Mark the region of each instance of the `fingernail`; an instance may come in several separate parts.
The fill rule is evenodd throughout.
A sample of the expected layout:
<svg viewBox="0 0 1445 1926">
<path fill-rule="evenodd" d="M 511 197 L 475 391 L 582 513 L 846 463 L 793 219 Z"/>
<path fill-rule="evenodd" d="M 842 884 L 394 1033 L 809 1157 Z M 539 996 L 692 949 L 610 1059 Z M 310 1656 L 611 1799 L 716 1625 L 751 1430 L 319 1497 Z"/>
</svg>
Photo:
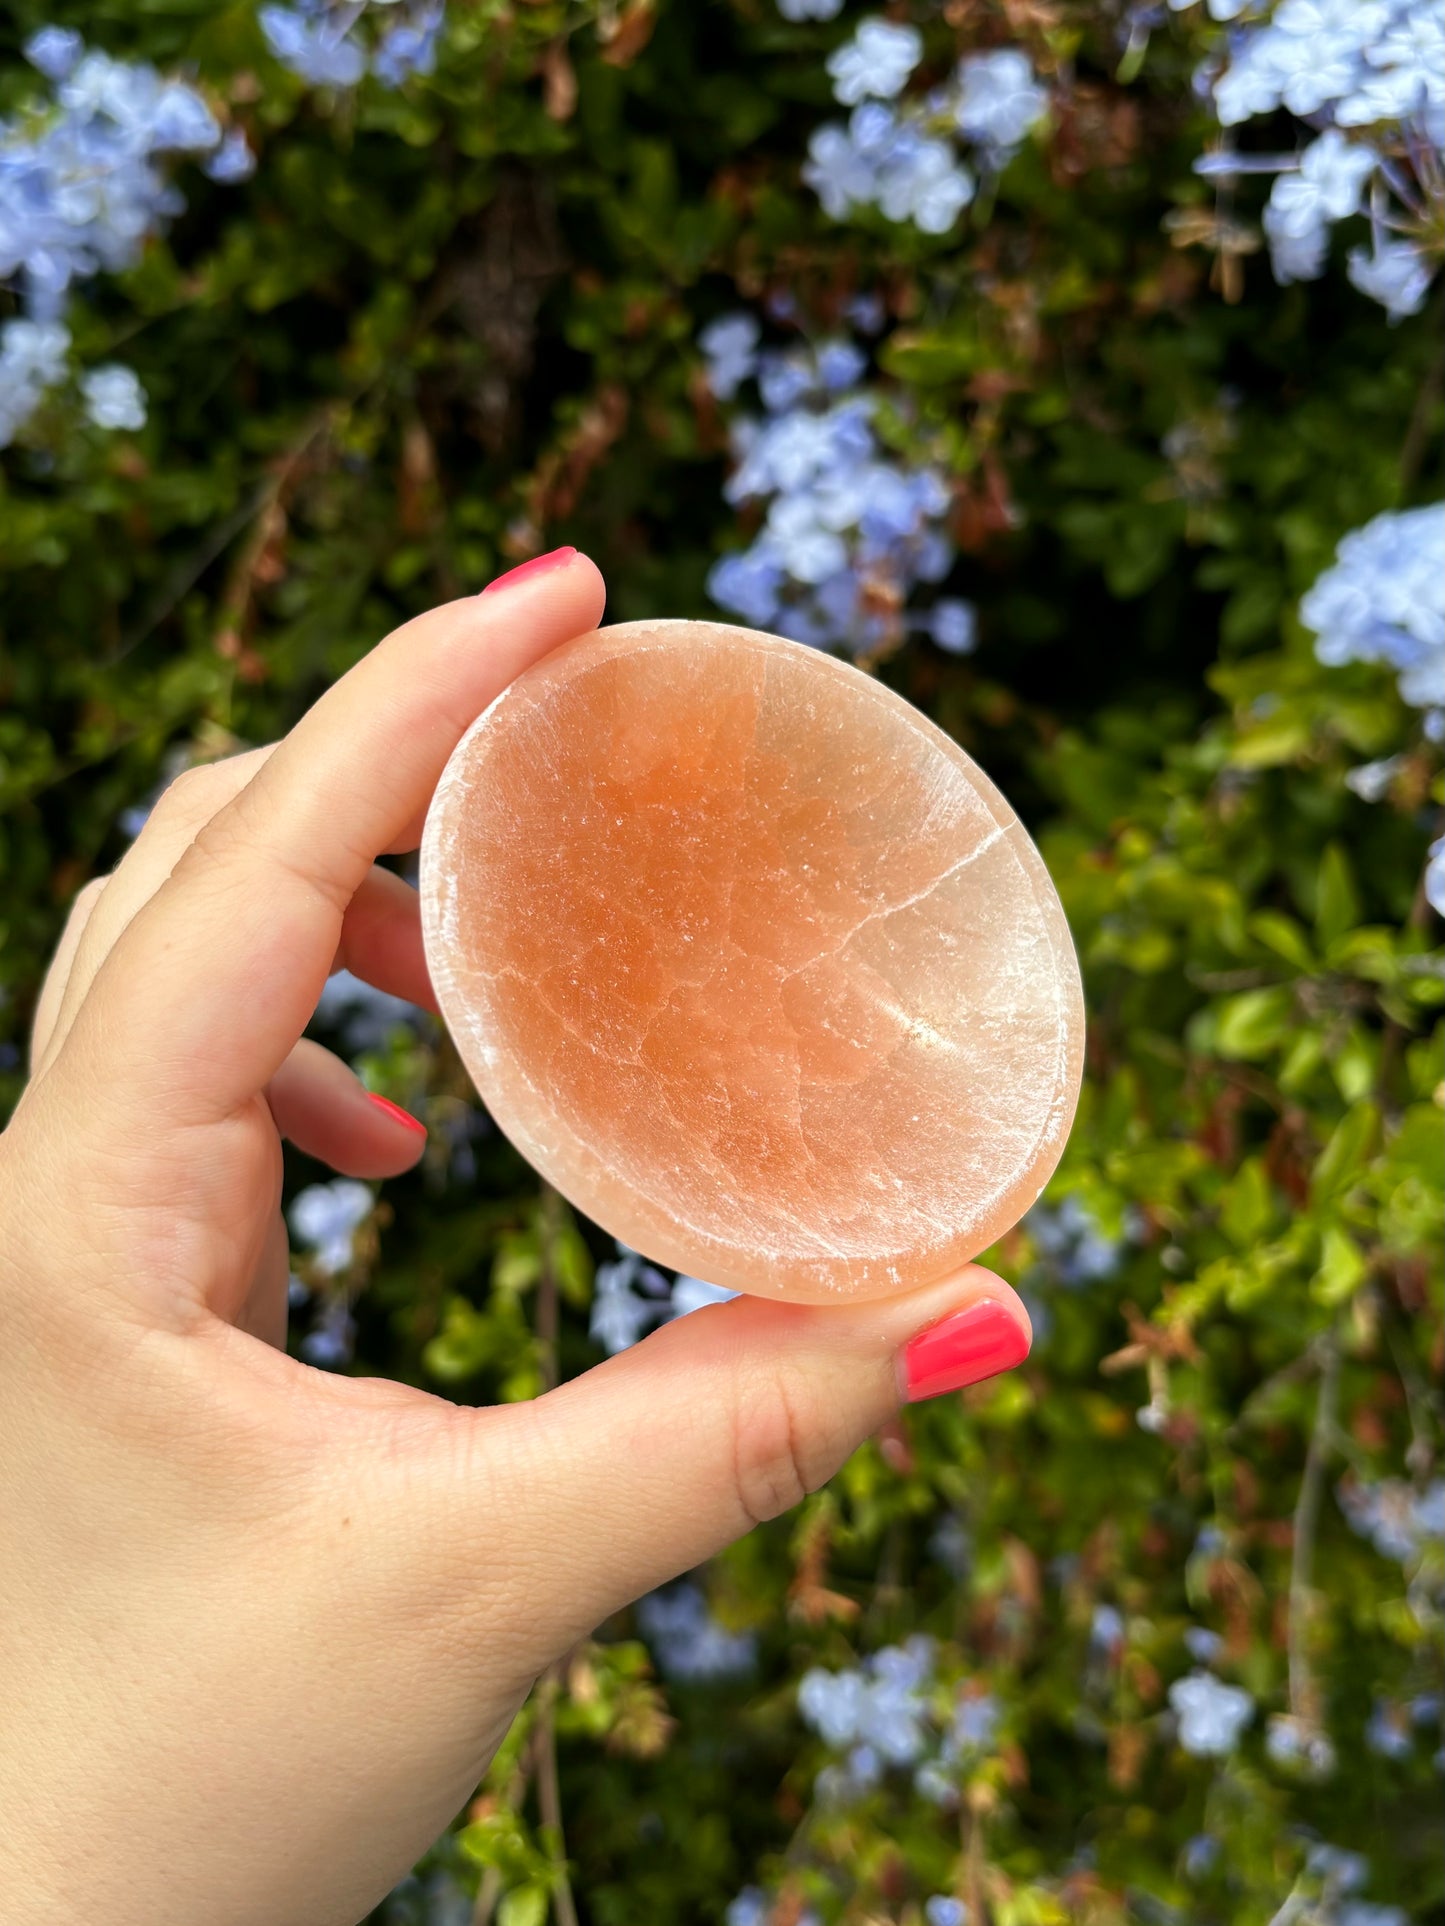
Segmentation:
<svg viewBox="0 0 1445 1926">
<path fill-rule="evenodd" d="M 425 1124 L 401 1107 L 378 1093 L 367 1093 L 369 1101 L 387 1117 L 400 1123 L 410 1130 L 426 1136 L 426 1128 Z"/>
<path fill-rule="evenodd" d="M 577 554 L 575 547 L 563 546 L 522 563 L 493 580 L 481 593 L 488 595 L 564 565 Z"/>
<path fill-rule="evenodd" d="M 985 1298 L 916 1335 L 902 1353 L 903 1391 L 908 1401 L 915 1402 L 950 1392 L 1018 1366 L 1029 1353 L 1029 1339 L 1022 1325 L 997 1301 Z"/>
</svg>

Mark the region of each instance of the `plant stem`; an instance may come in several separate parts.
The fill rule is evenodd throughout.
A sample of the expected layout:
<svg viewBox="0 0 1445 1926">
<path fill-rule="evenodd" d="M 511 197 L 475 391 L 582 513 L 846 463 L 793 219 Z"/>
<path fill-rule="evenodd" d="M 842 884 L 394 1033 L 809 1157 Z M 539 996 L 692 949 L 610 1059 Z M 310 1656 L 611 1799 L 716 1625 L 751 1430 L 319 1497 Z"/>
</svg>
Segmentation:
<svg viewBox="0 0 1445 1926">
<path fill-rule="evenodd" d="M 578 1926 L 578 1917 L 568 1875 L 555 1738 L 554 1706 L 560 1683 L 560 1667 L 554 1664 L 538 1687 L 539 1700 L 535 1755 L 539 1804 L 542 1823 L 549 1830 L 554 1874 L 553 1903 L 557 1926 Z"/>
<path fill-rule="evenodd" d="M 1340 1353 L 1337 1335 L 1331 1334 L 1321 1348 L 1321 1373 L 1313 1425 L 1293 1521 L 1293 1535 L 1288 1607 L 1288 1668 L 1290 1709 L 1293 1716 L 1310 1726 L 1318 1725 L 1318 1691 L 1306 1650 L 1306 1622 L 1311 1606 L 1313 1556 L 1326 1467 L 1336 1431 Z"/>
<path fill-rule="evenodd" d="M 557 1926 L 578 1926 L 578 1917 L 568 1875 L 555 1734 L 555 1703 L 561 1687 L 561 1663 L 553 1663 L 538 1685 L 534 1759 L 541 1821 L 549 1833 L 554 1875 L 553 1904 Z M 540 1267 L 537 1298 L 536 1329 L 544 1387 L 549 1390 L 557 1386 L 559 1307 L 554 1253 L 556 1236 L 561 1227 L 562 1200 L 554 1187 L 542 1183 L 539 1214 Z"/>
</svg>

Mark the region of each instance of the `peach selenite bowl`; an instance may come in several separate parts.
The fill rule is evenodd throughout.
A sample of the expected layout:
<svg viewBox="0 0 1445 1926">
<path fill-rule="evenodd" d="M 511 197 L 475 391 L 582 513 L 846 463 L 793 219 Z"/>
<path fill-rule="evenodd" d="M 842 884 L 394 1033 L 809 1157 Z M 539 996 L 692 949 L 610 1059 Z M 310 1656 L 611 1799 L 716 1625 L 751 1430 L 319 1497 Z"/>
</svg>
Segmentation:
<svg viewBox="0 0 1445 1926">
<path fill-rule="evenodd" d="M 446 765 L 421 846 L 422 915 L 431 977 L 448 1027 L 489 1111 L 514 1144 L 560 1192 L 606 1230 L 655 1261 L 738 1290 L 811 1303 L 877 1297 L 932 1282 L 987 1247 L 1034 1202 L 1059 1159 L 1077 1102 L 1085 1031 L 1079 972 L 1063 911 L 1037 851 L 1000 793 L 956 744 L 894 692 L 840 660 L 772 636 L 712 623 L 647 620 L 603 629 L 571 641 L 520 675 L 473 725 Z"/>
</svg>

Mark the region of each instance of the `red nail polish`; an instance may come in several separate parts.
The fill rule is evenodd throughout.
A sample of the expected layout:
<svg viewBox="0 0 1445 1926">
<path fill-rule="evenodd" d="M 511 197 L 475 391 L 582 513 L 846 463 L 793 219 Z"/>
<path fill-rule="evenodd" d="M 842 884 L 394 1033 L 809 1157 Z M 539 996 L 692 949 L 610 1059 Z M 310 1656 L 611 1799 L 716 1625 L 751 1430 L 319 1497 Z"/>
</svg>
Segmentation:
<svg viewBox="0 0 1445 1926">
<path fill-rule="evenodd" d="M 931 1398 L 983 1380 L 1019 1365 L 1028 1354 L 1030 1343 L 1022 1324 L 997 1301 L 985 1298 L 918 1334 L 905 1348 L 902 1359 L 905 1395 L 910 1402 Z"/>
<path fill-rule="evenodd" d="M 380 1111 L 389 1118 L 400 1123 L 410 1130 L 423 1135 L 426 1135 L 426 1127 L 421 1121 L 399 1106 L 383 1096 L 376 1093 L 367 1093 L 369 1101 Z"/>
<path fill-rule="evenodd" d="M 565 565 L 577 554 L 575 547 L 563 546 L 522 563 L 494 579 L 481 593 L 487 595 Z"/>
</svg>

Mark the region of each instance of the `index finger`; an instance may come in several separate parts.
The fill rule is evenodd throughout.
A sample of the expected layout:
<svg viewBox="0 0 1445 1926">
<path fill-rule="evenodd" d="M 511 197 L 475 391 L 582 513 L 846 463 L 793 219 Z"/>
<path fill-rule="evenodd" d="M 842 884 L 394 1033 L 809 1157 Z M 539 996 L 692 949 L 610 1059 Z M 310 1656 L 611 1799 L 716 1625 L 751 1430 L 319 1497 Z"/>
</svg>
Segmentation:
<svg viewBox="0 0 1445 1926">
<path fill-rule="evenodd" d="M 520 571 L 479 595 L 431 610 L 391 634 L 316 703 L 234 799 L 215 815 L 113 947 L 77 1020 L 70 1039 L 129 1098 L 180 1123 L 212 1121 L 230 1114 L 273 1076 L 308 1022 L 334 958 L 345 909 L 379 853 L 394 847 L 425 809 L 449 755 L 476 716 L 531 662 L 600 621 L 606 590 L 594 563 L 573 551 L 561 551 L 544 571 Z"/>
</svg>

